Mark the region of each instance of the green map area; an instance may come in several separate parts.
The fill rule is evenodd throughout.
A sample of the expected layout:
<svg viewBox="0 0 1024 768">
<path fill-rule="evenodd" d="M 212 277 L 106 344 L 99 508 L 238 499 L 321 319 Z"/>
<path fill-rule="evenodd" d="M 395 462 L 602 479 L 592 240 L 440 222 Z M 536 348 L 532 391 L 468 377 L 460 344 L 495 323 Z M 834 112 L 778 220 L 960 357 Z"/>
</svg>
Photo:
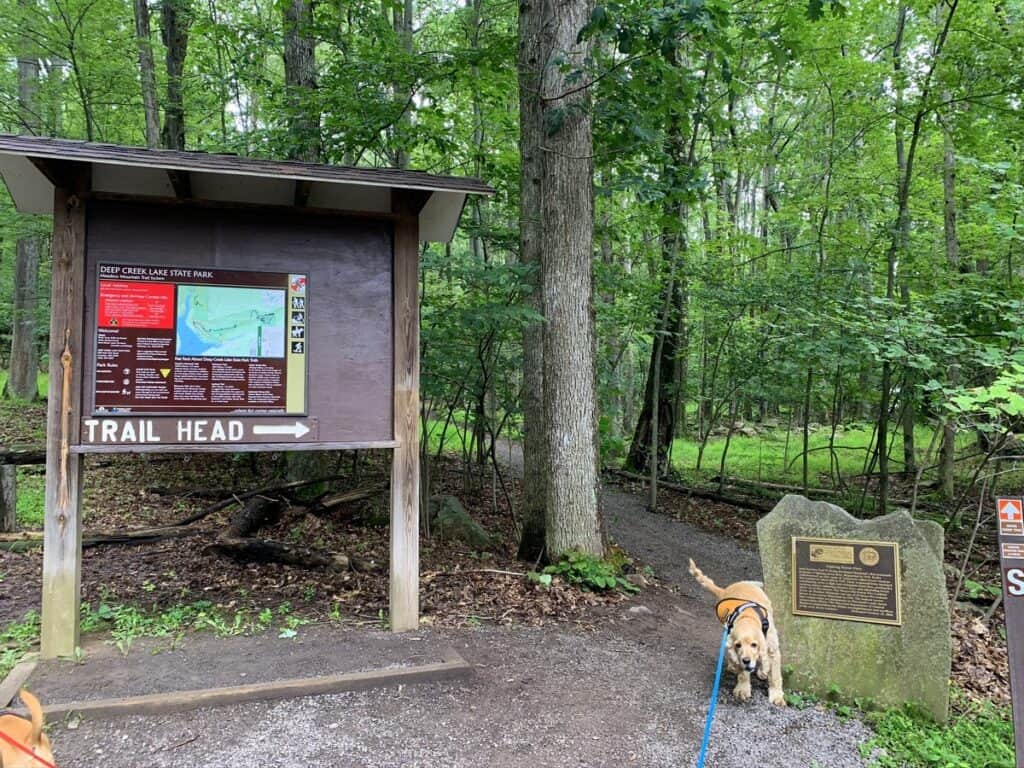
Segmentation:
<svg viewBox="0 0 1024 768">
<path fill-rule="evenodd" d="M 285 314 L 286 292 L 280 289 L 184 285 L 179 285 L 177 290 L 176 325 L 176 354 L 182 356 L 283 358 L 285 351 Z"/>
</svg>

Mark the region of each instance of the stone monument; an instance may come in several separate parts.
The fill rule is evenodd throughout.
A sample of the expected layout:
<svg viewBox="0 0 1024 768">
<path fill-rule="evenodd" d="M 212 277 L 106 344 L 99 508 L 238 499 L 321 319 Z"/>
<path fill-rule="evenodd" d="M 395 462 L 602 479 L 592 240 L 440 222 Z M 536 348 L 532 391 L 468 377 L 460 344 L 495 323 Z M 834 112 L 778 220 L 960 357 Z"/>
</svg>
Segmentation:
<svg viewBox="0 0 1024 768">
<path fill-rule="evenodd" d="M 951 653 L 950 618 L 943 566 L 943 530 L 936 522 L 916 521 L 904 510 L 871 520 L 859 520 L 837 506 L 787 494 L 757 526 L 766 591 L 772 601 L 785 665 L 793 669 L 786 686 L 852 701 L 859 698 L 881 708 L 916 703 L 942 724 L 947 720 Z"/>
</svg>

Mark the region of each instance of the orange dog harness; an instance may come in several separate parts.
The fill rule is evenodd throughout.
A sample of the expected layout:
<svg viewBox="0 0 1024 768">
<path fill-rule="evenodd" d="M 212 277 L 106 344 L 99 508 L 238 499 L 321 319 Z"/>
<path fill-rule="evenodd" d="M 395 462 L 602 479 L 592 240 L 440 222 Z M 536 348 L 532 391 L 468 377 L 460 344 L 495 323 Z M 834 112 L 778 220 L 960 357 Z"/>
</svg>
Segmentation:
<svg viewBox="0 0 1024 768">
<path fill-rule="evenodd" d="M 743 612 L 749 609 L 754 611 L 760 620 L 763 633 L 767 634 L 770 624 L 768 618 L 767 610 L 761 605 L 753 601 L 746 601 L 740 598 L 726 597 L 718 601 L 716 605 L 716 614 L 722 624 L 726 625 L 730 632 L 736 620 Z"/>
<path fill-rule="evenodd" d="M 23 744 L 4 733 L 0 731 L 0 739 L 2 739 L 19 751 L 23 752 L 37 761 L 47 768 L 57 768 L 54 764 L 39 756 L 33 751 Z"/>
</svg>

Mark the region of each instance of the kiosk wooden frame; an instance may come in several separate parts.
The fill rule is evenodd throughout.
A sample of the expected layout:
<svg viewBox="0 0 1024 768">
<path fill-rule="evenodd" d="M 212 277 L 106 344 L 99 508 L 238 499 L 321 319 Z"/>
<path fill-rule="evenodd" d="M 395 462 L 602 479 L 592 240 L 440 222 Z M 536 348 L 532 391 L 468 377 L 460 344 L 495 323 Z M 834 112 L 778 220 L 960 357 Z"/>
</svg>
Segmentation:
<svg viewBox="0 0 1024 768">
<path fill-rule="evenodd" d="M 450 241 L 468 194 L 493 195 L 492 188 L 476 180 L 389 169 L 348 168 L 188 152 L 155 150 L 32 137 L 0 135 L 0 172 L 20 212 L 53 215 L 51 300 L 41 655 L 46 658 L 72 654 L 77 646 L 80 602 L 82 453 L 90 452 L 286 450 L 388 448 L 394 451 L 391 481 L 390 614 L 392 631 L 401 632 L 419 627 L 419 349 L 418 248 L 420 241 Z M 389 222 L 391 229 L 392 394 L 390 439 L 349 439 L 338 441 L 193 445 L 81 445 L 80 428 L 83 411 L 86 292 L 87 211 L 94 201 L 153 205 L 178 210 L 273 212 L 312 222 L 318 217 Z"/>
</svg>

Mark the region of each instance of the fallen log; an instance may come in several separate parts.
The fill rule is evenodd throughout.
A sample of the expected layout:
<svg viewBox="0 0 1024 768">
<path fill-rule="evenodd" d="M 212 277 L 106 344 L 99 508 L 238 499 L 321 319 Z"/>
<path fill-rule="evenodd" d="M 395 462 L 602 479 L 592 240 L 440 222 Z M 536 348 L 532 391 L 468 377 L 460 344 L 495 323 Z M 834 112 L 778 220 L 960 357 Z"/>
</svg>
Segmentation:
<svg viewBox="0 0 1024 768">
<path fill-rule="evenodd" d="M 368 498 L 383 490 L 385 486 L 373 485 L 324 496 L 316 500 L 307 507 L 308 513 L 318 516 L 323 515 L 344 504 Z"/>
<path fill-rule="evenodd" d="M 377 570 L 374 563 L 342 554 L 271 540 L 252 538 L 233 538 L 224 535 L 205 548 L 206 552 L 229 557 L 239 562 L 280 563 L 306 568 L 324 568 L 338 572 L 351 570 L 366 571 Z"/>
<path fill-rule="evenodd" d="M 714 492 L 690 487 L 664 480 L 658 480 L 658 486 L 696 497 L 711 500 L 761 512 L 770 512 L 774 505 L 754 500 L 728 496 Z M 636 481 L 648 482 L 650 478 L 623 470 L 613 470 L 614 474 Z"/>
<path fill-rule="evenodd" d="M 0 446 L 0 465 L 10 464 L 11 465 L 32 465 L 45 464 L 46 460 L 46 452 L 44 448 L 30 447 L 16 447 Z"/>
<path fill-rule="evenodd" d="M 284 507 L 284 501 L 280 498 L 259 495 L 248 499 L 240 509 L 235 511 L 230 517 L 228 527 L 223 536 L 230 539 L 243 539 L 266 525 L 272 524 L 278 520 Z"/>
</svg>

